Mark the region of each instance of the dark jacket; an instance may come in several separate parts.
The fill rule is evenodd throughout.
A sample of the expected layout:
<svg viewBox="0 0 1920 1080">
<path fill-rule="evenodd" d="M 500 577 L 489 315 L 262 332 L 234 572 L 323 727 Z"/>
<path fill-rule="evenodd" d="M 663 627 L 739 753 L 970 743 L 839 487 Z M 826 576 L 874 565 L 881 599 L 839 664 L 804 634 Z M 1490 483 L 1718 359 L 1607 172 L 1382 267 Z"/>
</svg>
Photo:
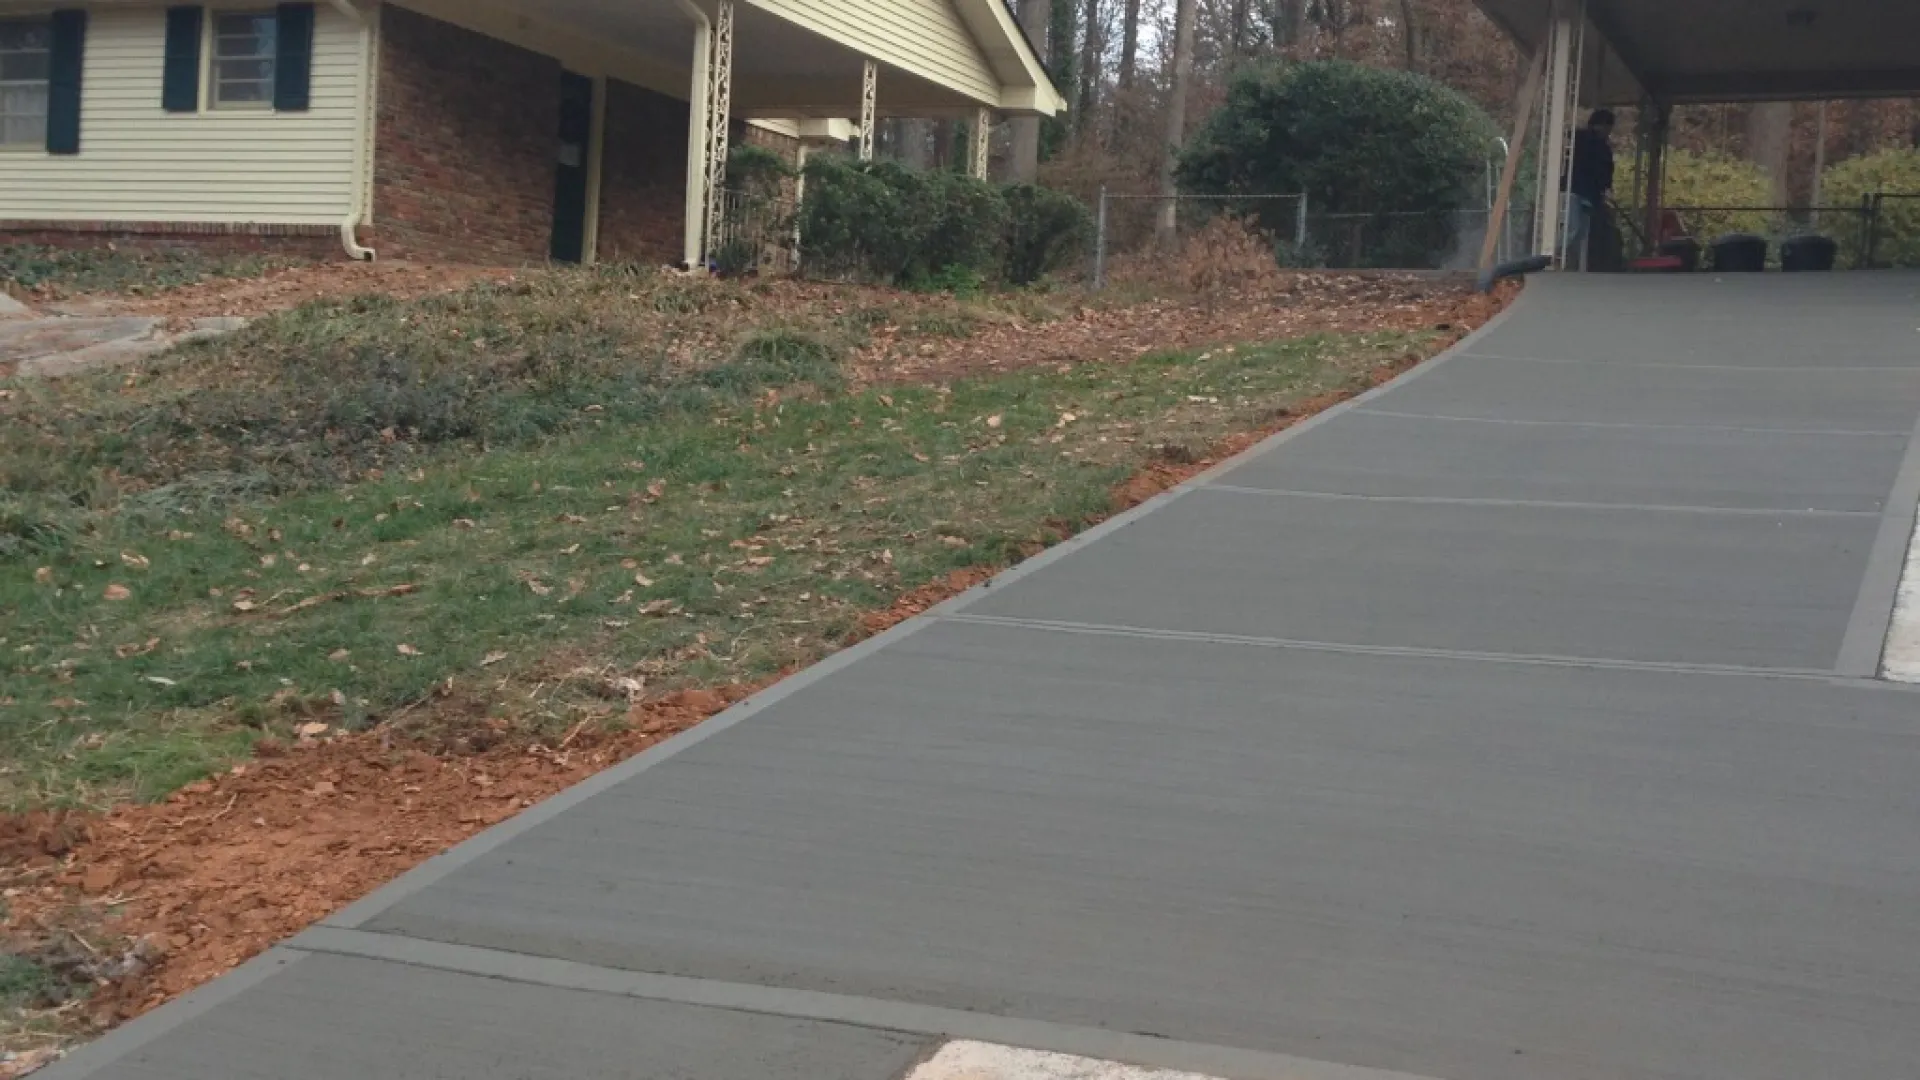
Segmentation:
<svg viewBox="0 0 1920 1080">
<path fill-rule="evenodd" d="M 1583 127 L 1576 131 L 1574 141 L 1574 155 L 1567 190 L 1584 199 L 1597 203 L 1613 188 L 1615 173 L 1614 153 L 1609 140 L 1597 131 Z"/>
</svg>

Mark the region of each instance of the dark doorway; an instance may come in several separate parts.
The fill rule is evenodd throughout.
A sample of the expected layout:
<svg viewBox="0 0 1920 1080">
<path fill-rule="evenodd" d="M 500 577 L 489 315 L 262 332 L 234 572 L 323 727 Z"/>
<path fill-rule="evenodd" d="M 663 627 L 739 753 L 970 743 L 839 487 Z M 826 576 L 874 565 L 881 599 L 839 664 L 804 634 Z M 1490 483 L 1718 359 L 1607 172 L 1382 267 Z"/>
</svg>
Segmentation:
<svg viewBox="0 0 1920 1080">
<path fill-rule="evenodd" d="M 553 261 L 573 263 L 581 262 L 585 256 L 589 189 L 589 172 L 595 88 L 592 78 L 565 71 L 562 76 L 557 174 L 550 253 Z"/>
</svg>

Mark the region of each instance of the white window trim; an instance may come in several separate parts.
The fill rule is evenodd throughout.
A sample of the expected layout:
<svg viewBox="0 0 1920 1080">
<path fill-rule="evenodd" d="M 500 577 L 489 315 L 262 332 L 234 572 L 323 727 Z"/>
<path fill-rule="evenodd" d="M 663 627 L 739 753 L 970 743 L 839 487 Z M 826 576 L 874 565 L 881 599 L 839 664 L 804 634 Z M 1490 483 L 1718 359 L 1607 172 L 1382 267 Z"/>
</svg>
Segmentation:
<svg viewBox="0 0 1920 1080">
<path fill-rule="evenodd" d="M 249 15 L 277 17 L 277 9 L 250 3 L 226 5 L 207 5 L 203 7 L 199 113 L 204 116 L 230 116 L 251 117 L 277 113 L 272 95 L 273 85 L 269 85 L 267 99 L 259 102 L 238 102 L 222 104 L 217 100 L 218 54 L 218 24 L 221 16 Z M 277 76 L 278 67 L 276 55 L 275 70 Z M 276 43 L 278 31 L 276 22 Z"/>
<path fill-rule="evenodd" d="M 43 13 L 30 13 L 17 16 L 0 17 L 0 24 L 38 25 L 46 27 L 49 33 L 49 65 L 52 59 L 51 18 Z M 0 154 L 38 154 L 45 155 L 47 151 L 44 128 L 42 138 L 37 142 L 6 143 L 0 141 Z M 51 76 L 44 83 L 48 99 L 48 113 L 51 113 Z M 44 119 L 50 123 L 50 114 Z"/>
</svg>

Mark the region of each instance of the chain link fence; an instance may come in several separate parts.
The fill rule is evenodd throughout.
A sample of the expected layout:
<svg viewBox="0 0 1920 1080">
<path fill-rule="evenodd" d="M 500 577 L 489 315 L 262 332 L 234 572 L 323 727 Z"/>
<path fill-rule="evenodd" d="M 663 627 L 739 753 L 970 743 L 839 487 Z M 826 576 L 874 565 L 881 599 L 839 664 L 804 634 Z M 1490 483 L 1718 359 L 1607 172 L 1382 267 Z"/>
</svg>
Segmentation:
<svg viewBox="0 0 1920 1080">
<path fill-rule="evenodd" d="M 1864 265 L 1878 269 L 1920 269 L 1920 192 L 1882 192 L 1869 196 L 1865 202 L 1864 211 L 1867 218 Z"/>
<path fill-rule="evenodd" d="M 1433 213 L 1418 212 L 1310 214 L 1306 217 L 1305 248 L 1316 266 L 1334 269 L 1464 270 L 1477 269 L 1493 211 L 1477 208 Z M 1513 206 L 1500 224 L 1494 240 L 1495 261 L 1504 262 L 1530 251 L 1532 232 L 1532 208 Z"/>
<path fill-rule="evenodd" d="M 1096 228 L 1092 273 L 1097 288 L 1106 284 L 1115 270 L 1186 250 L 1189 241 L 1223 216 L 1246 221 L 1270 242 L 1278 265 L 1307 269 L 1466 270 L 1477 268 L 1493 210 L 1483 207 L 1433 212 L 1315 213 L 1306 195 L 1286 194 L 1257 196 L 1143 195 L 1103 192 L 1095 206 Z M 1496 259 L 1503 262 L 1532 250 L 1532 208 L 1514 205 L 1500 226 L 1494 242 Z"/>
</svg>

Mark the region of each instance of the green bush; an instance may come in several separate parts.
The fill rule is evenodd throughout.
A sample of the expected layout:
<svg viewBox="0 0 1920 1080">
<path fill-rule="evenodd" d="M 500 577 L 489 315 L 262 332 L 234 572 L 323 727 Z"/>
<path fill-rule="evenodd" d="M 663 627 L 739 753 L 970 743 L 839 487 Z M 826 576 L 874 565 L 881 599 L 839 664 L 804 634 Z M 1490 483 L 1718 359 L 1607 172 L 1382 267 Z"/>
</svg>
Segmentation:
<svg viewBox="0 0 1920 1080">
<path fill-rule="evenodd" d="M 1835 207 L 1860 207 L 1867 197 L 1877 194 L 1903 194 L 1915 197 L 1885 199 L 1880 203 L 1878 219 L 1875 225 L 1874 262 L 1878 266 L 1920 267 L 1920 149 L 1893 149 L 1836 163 L 1825 171 L 1823 182 L 1823 204 Z M 1839 228 L 1832 231 L 1841 246 L 1843 265 L 1856 265 L 1861 254 L 1862 230 L 1855 228 Z"/>
<path fill-rule="evenodd" d="M 809 160 L 799 219 L 803 270 L 813 276 L 846 277 L 908 287 L 964 291 L 999 279 L 1027 285 L 1070 259 L 1091 231 L 1086 214 L 1066 195 L 1025 186 L 1004 190 L 980 180 L 949 171 L 917 171 L 893 162 L 862 163 L 833 154 Z"/>
<path fill-rule="evenodd" d="M 820 276 L 852 276 L 891 282 L 903 277 L 927 228 L 906 169 L 884 163 L 861 163 L 841 155 L 819 155 L 810 159 L 805 168 L 806 191 L 800 207 L 799 222 L 803 270 Z"/>
<path fill-rule="evenodd" d="M 914 174 L 910 182 L 917 191 L 916 201 L 927 218 L 926 234 L 910 262 L 903 284 L 924 284 L 957 271 L 968 271 L 973 279 L 983 282 L 1000 274 L 1011 220 L 1008 204 L 1000 189 L 989 183 L 952 171 L 931 171 Z"/>
<path fill-rule="evenodd" d="M 1231 82 L 1224 105 L 1201 126 L 1180 158 L 1178 175 L 1182 189 L 1198 194 L 1235 195 L 1307 194 L 1312 214 L 1417 212 L 1444 221 L 1479 192 L 1497 132 L 1490 119 L 1464 95 L 1421 75 L 1359 66 L 1342 60 L 1283 65 L 1258 65 L 1242 70 Z M 1247 207 L 1261 217 L 1260 226 L 1276 235 L 1292 235 L 1294 204 L 1284 200 L 1267 200 Z"/>
<path fill-rule="evenodd" d="M 1068 266 L 1081 257 L 1092 237 L 1094 226 L 1091 216 L 1081 202 L 1066 193 L 1032 184 L 1016 184 L 1005 189 L 1005 199 L 1009 209 L 1009 230 L 1003 276 L 1009 284 L 1020 286 L 1032 284 Z"/>
</svg>

